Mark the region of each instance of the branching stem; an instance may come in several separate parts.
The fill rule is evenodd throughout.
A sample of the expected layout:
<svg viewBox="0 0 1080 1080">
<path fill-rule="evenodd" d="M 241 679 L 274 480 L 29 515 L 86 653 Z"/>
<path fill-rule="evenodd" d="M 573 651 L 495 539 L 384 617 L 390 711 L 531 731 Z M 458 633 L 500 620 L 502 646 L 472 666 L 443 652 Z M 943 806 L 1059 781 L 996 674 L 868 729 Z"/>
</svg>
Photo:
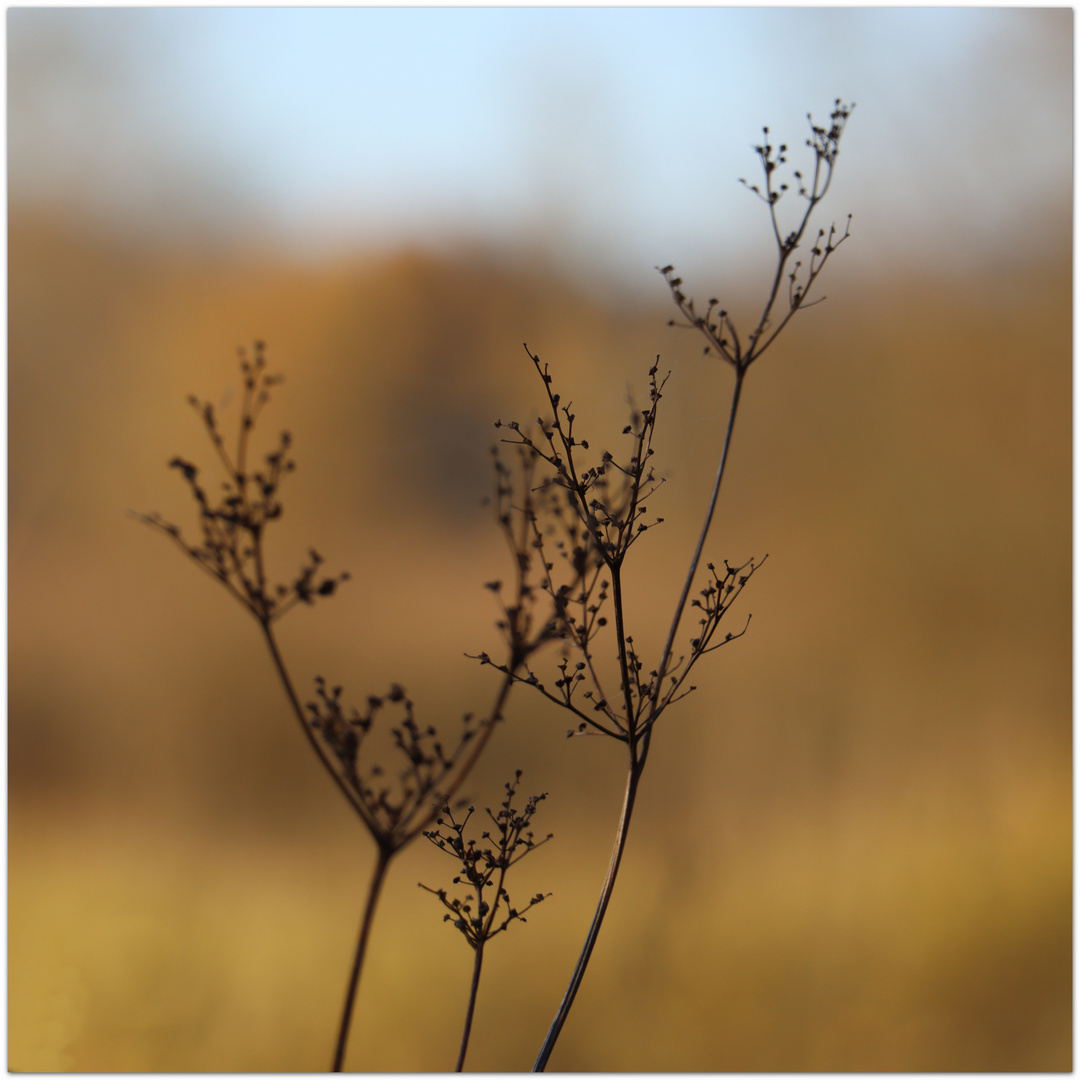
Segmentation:
<svg viewBox="0 0 1080 1080">
<path fill-rule="evenodd" d="M 335 769 L 312 727 L 307 721 L 296 691 L 268 620 L 260 619 L 260 625 L 275 667 L 287 697 L 307 740 L 322 764 L 352 807 L 370 828 L 374 828 L 368 809 L 349 787 L 337 769 Z"/>
<path fill-rule="evenodd" d="M 368 938 L 384 879 L 393 857 L 435 819 L 439 803 L 433 803 L 431 809 L 410 825 L 406 820 L 404 831 L 395 836 L 383 838 L 379 845 L 377 861 L 366 899 L 335 1048 L 333 1072 L 342 1071 L 354 1006 Z M 339 788 L 376 838 L 380 836 L 378 821 L 372 819 L 367 806 L 356 796 L 330 761 L 311 726 L 305 720 L 304 713 L 272 630 L 267 620 L 259 621 L 274 664 L 293 710 L 315 752 Z M 440 794 L 440 801 L 448 801 L 472 769 L 499 719 L 513 684 L 513 676 L 507 675 L 503 679 L 488 718 L 477 734 L 469 754 L 459 766 L 455 777 Z M 475 996 L 474 983 L 467 1022 L 470 1027 Z M 463 1061 L 468 1036 L 468 1025 L 460 1054 Z M 473 978 L 479 979 L 479 960 Z"/>
<path fill-rule="evenodd" d="M 655 719 L 662 685 L 671 656 L 679 625 L 690 594 L 707 537 L 713 520 L 733 434 L 744 379 L 748 368 L 737 367 L 723 446 L 708 506 L 691 560 L 686 578 L 674 612 L 658 670 L 659 676 L 655 682 L 649 722 L 649 730 Z"/>
<path fill-rule="evenodd" d="M 662 690 L 670 669 L 682 666 L 682 657 L 672 662 L 675 644 L 715 514 L 729 453 L 746 373 L 801 307 L 832 252 L 847 239 L 849 230 L 820 229 L 814 244 L 805 282 L 798 285 L 800 262 L 788 273 L 789 261 L 805 235 L 814 212 L 830 187 L 840 136 L 851 109 L 837 99 L 828 129 L 811 125 L 815 160 L 813 178 L 808 189 L 797 170 L 794 174 L 807 205 L 795 231 L 784 237 L 775 209 L 787 183 L 775 189 L 772 178 L 776 165 L 785 163 L 786 144 L 775 158 L 766 127 L 764 144 L 756 148 L 765 173 L 765 191 L 746 185 L 768 204 L 777 248 L 777 264 L 762 314 L 744 346 L 729 315 L 710 299 L 706 315 L 699 315 L 669 266 L 661 269 L 676 304 L 687 320 L 686 326 L 699 330 L 709 343 L 704 352 L 714 351 L 734 368 L 735 377 L 723 443 L 708 504 L 656 670 L 651 672 L 647 704 L 642 702 L 641 664 L 625 628 L 621 574 L 622 558 L 629 543 L 622 543 L 622 527 L 631 527 L 646 457 L 646 435 L 650 441 L 659 391 L 653 379 L 653 409 L 641 431 L 637 457 L 631 460 L 634 471 L 629 516 L 615 515 L 619 533 L 618 554 L 603 554 L 612 575 L 618 658 L 623 691 L 628 762 L 627 787 L 608 870 L 586 939 L 559 1007 L 534 1064 L 534 1071 L 544 1071 L 584 976 L 611 897 L 626 841 L 639 782 L 648 756 L 654 725 L 668 704 L 684 695 L 677 693 L 695 660 L 707 650 L 712 632 L 706 617 L 704 637 L 691 640 L 692 654 L 667 695 Z M 557 409 L 559 398 L 551 389 L 548 373 L 530 353 L 544 380 L 564 449 L 567 463 L 546 457 L 573 490 L 580 490 L 573 468 L 573 441 L 561 430 Z M 716 576 L 716 617 L 724 614 L 725 598 L 749 577 L 725 563 L 726 573 L 722 583 Z M 772 313 L 786 275 L 789 281 L 788 312 L 772 327 Z M 579 492 L 585 523 L 591 522 L 582 487 Z M 583 644 L 586 660 L 577 667 L 592 670 L 586 639 Z M 600 552 L 608 552 L 601 535 L 594 536 Z M 634 709 L 631 676 L 638 695 L 638 709 Z M 611 713 L 604 696 L 597 707 Z M 703 594 L 708 612 L 711 586 Z M 741 635 L 727 634 L 725 642 Z M 573 711 L 566 690 L 566 705 Z"/>
<path fill-rule="evenodd" d="M 680 622 L 686 606 L 703 550 L 714 516 L 731 443 L 746 369 L 736 367 L 736 375 L 722 451 L 707 510 L 691 560 L 686 579 L 674 612 L 654 687 L 648 716 L 642 730 L 630 735 L 627 785 L 613 849 L 598 903 L 581 952 L 562 1000 L 533 1067 L 534 1072 L 544 1071 L 578 991 L 602 925 L 614 886 L 628 836 L 629 827 L 638 787 L 647 757 L 664 677 L 671 655 Z M 620 659 L 625 689 L 629 695 L 625 636 L 622 628 L 621 593 L 615 594 Z"/>
</svg>

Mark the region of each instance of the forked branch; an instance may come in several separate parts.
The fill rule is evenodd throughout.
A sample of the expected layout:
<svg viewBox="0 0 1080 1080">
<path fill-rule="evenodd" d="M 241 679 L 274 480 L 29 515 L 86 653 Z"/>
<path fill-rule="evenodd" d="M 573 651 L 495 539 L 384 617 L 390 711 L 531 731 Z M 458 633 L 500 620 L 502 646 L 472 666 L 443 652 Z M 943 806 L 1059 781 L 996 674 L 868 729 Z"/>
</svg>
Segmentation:
<svg viewBox="0 0 1080 1080">
<path fill-rule="evenodd" d="M 733 567 L 725 561 L 723 576 L 709 563 L 712 580 L 691 600 L 724 479 L 746 374 L 801 309 L 832 253 L 848 238 L 851 218 L 841 234 L 835 225 L 818 231 L 807 267 L 791 259 L 809 231 L 812 216 L 830 187 L 841 137 L 852 107 L 836 100 L 827 129 L 813 124 L 807 143 L 815 155 L 810 179 L 795 171 L 796 188 L 806 204 L 792 231 L 784 233 L 776 209 L 790 184 L 776 181 L 777 168 L 787 163 L 787 146 L 772 147 L 766 127 L 762 144 L 755 147 L 764 173 L 763 186 L 745 184 L 768 205 L 778 259 L 760 316 L 745 340 L 741 337 L 728 310 L 713 298 L 700 315 L 670 265 L 660 269 L 685 323 L 669 323 L 695 329 L 705 338 L 704 354 L 715 352 L 735 370 L 726 426 L 708 502 L 658 662 L 645 677 L 632 636 L 625 631 L 626 616 L 621 587 L 622 561 L 603 560 L 612 575 L 612 595 L 617 630 L 615 642 L 623 703 L 621 714 L 602 693 L 595 707 L 611 723 L 601 731 L 627 744 L 627 784 L 612 853 L 594 914 L 566 990 L 534 1064 L 534 1071 L 544 1071 L 568 1016 L 590 960 L 616 882 L 640 782 L 657 720 L 667 707 L 694 689 L 685 680 L 702 655 L 741 636 L 747 629 L 718 638 L 718 624 L 759 564 L 752 560 Z M 554 695 L 539 684 L 544 695 L 581 717 L 572 697 L 579 683 L 595 677 L 588 642 L 568 623 L 566 636 L 583 650 L 571 676 L 564 659 Z M 577 446 L 587 448 L 588 442 L 563 438 L 561 454 L 544 457 L 556 471 L 560 484 L 577 494 L 572 455 Z M 690 640 L 688 652 L 676 660 L 675 649 L 687 604 L 700 609 L 699 633 Z M 546 367 L 541 371 L 552 409 L 559 407 Z M 785 279 L 787 311 L 774 313 Z M 655 425 L 656 386 L 655 367 L 651 371 L 654 393 L 650 425 Z M 598 545 L 600 538 L 585 516 L 586 535 Z M 584 717 L 578 731 L 592 727 Z"/>
</svg>

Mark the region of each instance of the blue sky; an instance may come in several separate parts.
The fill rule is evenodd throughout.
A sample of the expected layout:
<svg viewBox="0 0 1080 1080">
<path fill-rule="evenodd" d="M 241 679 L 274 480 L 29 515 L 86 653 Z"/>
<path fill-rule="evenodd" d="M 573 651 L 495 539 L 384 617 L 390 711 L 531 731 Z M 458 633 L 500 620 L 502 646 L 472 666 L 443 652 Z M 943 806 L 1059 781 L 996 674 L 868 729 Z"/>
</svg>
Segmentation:
<svg viewBox="0 0 1080 1080">
<path fill-rule="evenodd" d="M 736 181 L 756 168 L 751 146 L 767 122 L 778 140 L 801 146 L 808 109 L 824 119 L 835 96 L 859 102 L 845 139 L 832 202 L 838 216 L 851 209 L 879 255 L 916 260 L 924 246 L 937 243 L 948 258 L 974 257 L 1030 238 L 1041 207 L 1071 199 L 1071 21 L 1069 13 L 1016 9 L 606 8 L 124 8 L 116 9 L 8 9 L 9 185 L 15 203 L 66 202 L 96 214 L 117 230 L 231 235 L 248 230 L 310 255 L 416 242 L 437 246 L 469 238 L 497 245 L 539 244 L 564 262 L 593 266 L 632 279 L 662 261 L 709 266 L 725 251 L 761 242 L 761 209 Z"/>
</svg>

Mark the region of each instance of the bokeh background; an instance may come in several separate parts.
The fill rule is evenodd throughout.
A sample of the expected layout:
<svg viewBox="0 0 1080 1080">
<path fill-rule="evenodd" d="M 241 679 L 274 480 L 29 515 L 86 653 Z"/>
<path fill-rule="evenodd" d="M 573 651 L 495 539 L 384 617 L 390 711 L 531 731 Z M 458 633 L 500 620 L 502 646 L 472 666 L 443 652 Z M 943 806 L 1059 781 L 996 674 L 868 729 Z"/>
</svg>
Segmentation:
<svg viewBox="0 0 1080 1080">
<path fill-rule="evenodd" d="M 541 395 L 521 342 L 547 359 L 593 445 L 612 443 L 655 355 L 671 374 L 657 438 L 664 524 L 636 548 L 630 566 L 633 633 L 656 648 L 694 538 L 722 432 L 729 378 L 689 334 L 666 327 L 670 301 L 654 266 L 674 262 L 699 300 L 718 294 L 745 327 L 760 304 L 773 255 L 766 211 L 743 187 L 763 123 L 799 157 L 808 110 L 824 119 L 837 95 L 857 102 L 821 223 L 853 214 L 853 233 L 822 279 L 827 302 L 802 313 L 749 379 L 710 557 L 770 556 L 739 603 L 751 632 L 700 669 L 698 690 L 659 729 L 608 923 L 551 1067 L 563 1070 L 1067 1070 L 1071 1068 L 1071 463 L 1072 11 L 1069 9 L 8 10 L 9 336 L 9 1069 L 36 1071 L 319 1071 L 327 1066 L 373 846 L 303 744 L 246 613 L 128 510 L 194 523 L 173 454 L 211 463 L 189 392 L 238 412 L 236 348 L 260 337 L 285 380 L 265 416 L 264 438 L 291 430 L 298 462 L 270 557 L 286 576 L 312 545 L 354 578 L 332 601 L 290 615 L 280 632 L 299 684 L 321 672 L 359 700 L 397 680 L 443 726 L 489 699 L 493 679 L 462 656 L 498 646 L 488 580 L 506 573 L 506 552 L 484 506 L 494 419 L 535 416 Z M 468 1066 L 506 1072 L 529 1068 L 577 953 L 605 868 L 623 786 L 620 748 L 601 739 L 565 740 L 566 719 L 521 691 L 466 792 L 488 806 L 518 766 L 526 792 L 549 792 L 536 825 L 557 837 L 521 867 L 516 892 L 554 895 L 489 949 Z M 452 865 L 421 841 L 392 870 L 365 975 L 348 1066 L 371 1071 L 443 1071 L 453 1066 L 472 958 L 418 882 L 447 883 Z"/>
</svg>

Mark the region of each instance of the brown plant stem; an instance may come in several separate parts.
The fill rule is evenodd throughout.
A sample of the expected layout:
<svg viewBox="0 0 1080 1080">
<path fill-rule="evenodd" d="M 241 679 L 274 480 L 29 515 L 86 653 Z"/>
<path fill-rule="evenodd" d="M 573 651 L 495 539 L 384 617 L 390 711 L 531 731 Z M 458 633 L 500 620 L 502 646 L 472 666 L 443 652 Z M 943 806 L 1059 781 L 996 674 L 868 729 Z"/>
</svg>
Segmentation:
<svg viewBox="0 0 1080 1080">
<path fill-rule="evenodd" d="M 433 821 L 438 812 L 437 802 L 425 817 L 417 824 L 385 843 L 380 843 L 378 859 L 369 888 L 348 987 L 335 1051 L 333 1072 L 342 1072 L 352 1015 L 368 937 L 383 882 L 390 863 L 395 855 Z M 495 727 L 514 682 L 513 676 L 508 674 L 503 680 L 490 714 L 476 736 L 471 753 L 460 767 L 457 775 L 441 796 L 440 801 L 447 802 L 464 781 L 478 758 Z M 466 1049 L 479 975 L 479 961 L 477 961 L 464 1038 L 460 1054 L 458 1072 Z M 288 679 L 280 657 L 275 653 L 283 678 Z M 296 697 L 289 689 L 290 698 L 296 706 Z M 345 792 L 352 802 L 350 793 L 345 788 Z M 316 746 L 322 758 L 321 747 Z"/>
<path fill-rule="evenodd" d="M 475 956 L 467 1010 L 459 1052 L 454 1072 L 462 1072 L 470 1035 L 481 972 L 483 956 L 483 942 L 479 942 L 475 950 Z"/>
<path fill-rule="evenodd" d="M 383 883 L 393 857 L 432 822 L 438 811 L 438 805 L 434 803 L 432 809 L 417 823 L 409 826 L 406 820 L 404 830 L 379 842 L 378 856 L 366 899 L 336 1043 L 332 1072 L 342 1072 L 354 1007 L 369 934 Z M 378 823 L 372 820 L 365 804 L 357 798 L 331 763 L 310 725 L 305 720 L 303 710 L 269 622 L 260 619 L 260 625 L 274 664 L 291 706 L 312 748 L 339 788 L 375 837 L 379 837 Z M 514 683 L 513 674 L 504 676 L 489 716 L 477 732 L 472 748 L 456 771 L 456 776 L 440 795 L 440 801 L 448 801 L 471 771 L 493 731 Z M 480 960 L 478 956 L 458 1068 L 460 1072 L 466 1050 L 479 978 Z"/>
<path fill-rule="evenodd" d="M 382 885 L 391 861 L 397 850 L 380 847 L 373 875 L 369 887 L 348 985 L 336 1046 L 332 1072 L 342 1072 L 354 1004 L 368 939 Z"/>
<path fill-rule="evenodd" d="M 735 378 L 725 436 L 709 503 L 680 596 L 677 603 L 663 651 L 653 694 L 648 730 L 651 730 L 652 722 L 655 718 L 661 687 L 671 655 L 679 625 L 686 606 L 707 537 L 713 520 L 731 443 L 744 379 L 748 366 L 735 367 Z"/>
<path fill-rule="evenodd" d="M 601 927 L 615 883 L 627 838 L 629 825 L 642 770 L 642 763 L 632 760 L 635 751 L 631 750 L 631 763 L 628 773 L 627 785 L 614 846 L 596 909 L 581 952 L 557 1012 L 534 1064 L 532 1072 L 543 1072 L 572 1006 L 587 967 Z"/>
<path fill-rule="evenodd" d="M 332 1072 L 342 1072 L 354 1004 L 368 939 L 382 885 L 392 858 L 400 848 L 380 845 L 373 875 L 370 883 L 362 917 L 359 935 L 349 978 L 344 1005 L 335 1048 Z M 327 756 L 310 725 L 306 723 L 302 708 L 269 622 L 259 621 L 274 664 L 291 705 L 309 742 L 327 771 L 358 814 L 368 822 L 367 808 L 350 790 Z"/>
<path fill-rule="evenodd" d="M 366 807 L 349 788 L 340 774 L 333 766 L 311 725 L 306 720 L 305 715 L 272 629 L 268 620 L 260 619 L 259 622 L 274 665 L 287 697 L 307 740 L 322 764 L 352 807 L 371 829 L 375 836 L 375 823 L 371 820 Z"/>
<path fill-rule="evenodd" d="M 613 890 L 627 838 L 638 786 L 648 756 L 654 722 L 657 718 L 663 680 L 715 512 L 728 457 L 747 367 L 737 366 L 723 445 L 709 502 L 683 587 L 673 615 L 653 691 L 648 717 L 639 732 L 630 731 L 628 740 L 629 758 L 627 785 L 613 849 L 597 906 L 582 949 L 561 1002 L 533 1066 L 533 1072 L 544 1071 L 572 1006 L 590 960 Z M 620 661 L 623 669 L 624 689 L 628 687 L 628 674 L 625 659 L 621 595 L 617 592 L 614 597 L 619 640 Z"/>
<path fill-rule="evenodd" d="M 219 502 L 207 496 L 196 465 L 177 456 L 168 465 L 181 473 L 198 508 L 202 540 L 189 543 L 178 528 L 155 514 L 134 516 L 168 535 L 201 569 L 219 582 L 256 620 L 293 713 L 316 757 L 373 837 L 378 853 L 373 877 L 366 895 L 334 1056 L 334 1071 L 341 1070 L 366 947 L 383 883 L 394 855 L 423 832 L 467 778 L 498 723 L 511 689 L 530 654 L 551 638 L 552 622 L 531 637 L 532 610 L 526 546 L 532 524 L 530 494 L 521 513 L 521 539 L 511 547 L 517 558 L 517 602 L 504 608 L 505 620 L 498 624 L 510 644 L 507 665 L 494 664 L 505 675 L 488 716 L 475 725 L 473 713 L 466 714 L 460 741 L 445 752 L 432 725 L 421 731 L 413 719 L 413 703 L 395 683 L 384 697 L 369 696 L 366 713 L 346 715 L 340 704 L 341 686 L 329 690 L 321 675 L 315 678 L 318 701 L 303 705 L 274 632 L 274 623 L 299 603 L 312 604 L 318 598 L 330 596 L 349 575 L 326 576 L 318 571 L 323 560 L 313 548 L 292 584 L 273 584 L 267 575 L 263 544 L 267 525 L 282 515 L 277 496 L 280 480 L 295 467 L 288 455 L 292 437 L 284 431 L 277 449 L 267 455 L 263 471 L 247 471 L 251 434 L 271 388 L 282 380 L 265 372 L 264 345 L 256 343 L 253 362 L 240 353 L 245 389 L 234 458 L 229 456 L 213 406 L 192 396 L 189 401 L 196 409 L 228 478 Z M 406 720 L 392 731 L 396 745 L 410 763 L 398 779 L 399 799 L 372 788 L 369 779 L 357 772 L 357 753 L 376 713 L 386 700 L 404 703 Z M 507 532 L 511 529 L 508 509 L 501 519 Z M 371 766 L 370 777 L 382 774 L 379 766 Z M 500 485 L 499 498 L 510 494 Z"/>
<path fill-rule="evenodd" d="M 407 831 L 401 834 L 398 846 L 402 846 L 422 833 L 435 819 L 442 804 L 450 800 L 469 774 L 481 754 L 497 723 L 502 717 L 502 711 L 515 682 L 515 673 L 524 661 L 520 659 L 512 659 L 504 676 L 489 716 L 480 726 L 473 742 L 471 751 L 457 767 L 454 779 L 444 788 L 439 788 L 438 797 L 427 814 L 419 823 L 408 827 Z"/>
</svg>

